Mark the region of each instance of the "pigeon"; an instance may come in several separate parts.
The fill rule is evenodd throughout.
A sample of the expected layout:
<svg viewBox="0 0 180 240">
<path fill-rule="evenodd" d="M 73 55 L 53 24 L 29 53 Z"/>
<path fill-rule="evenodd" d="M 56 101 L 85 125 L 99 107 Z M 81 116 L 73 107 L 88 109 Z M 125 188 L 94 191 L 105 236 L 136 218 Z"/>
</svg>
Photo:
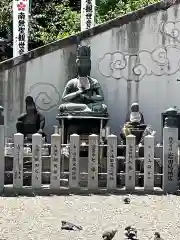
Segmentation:
<svg viewBox="0 0 180 240">
<path fill-rule="evenodd" d="M 126 239 L 137 240 L 137 231 L 134 227 L 128 226 L 124 229 L 126 230 L 124 232 Z"/>
<path fill-rule="evenodd" d="M 159 232 L 155 232 L 154 237 L 155 235 L 154 240 L 163 240 L 163 237 L 162 239 Z"/>
<path fill-rule="evenodd" d="M 126 204 L 130 204 L 130 198 L 126 197 L 125 199 L 124 197 L 124 203 Z"/>
<path fill-rule="evenodd" d="M 117 231 L 118 230 L 113 230 L 111 231 L 107 231 L 103 233 L 102 238 L 105 240 L 112 240 L 114 237 Z"/>
<path fill-rule="evenodd" d="M 83 229 L 82 227 L 66 221 L 61 221 L 62 224 L 61 229 L 62 230 L 68 230 L 79 231 Z"/>
</svg>

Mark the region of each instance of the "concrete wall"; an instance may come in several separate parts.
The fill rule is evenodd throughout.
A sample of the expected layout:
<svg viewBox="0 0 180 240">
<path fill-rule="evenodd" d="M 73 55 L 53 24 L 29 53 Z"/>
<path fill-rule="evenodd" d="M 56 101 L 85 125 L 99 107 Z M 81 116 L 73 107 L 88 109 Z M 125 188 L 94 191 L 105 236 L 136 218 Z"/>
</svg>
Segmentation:
<svg viewBox="0 0 180 240">
<path fill-rule="evenodd" d="M 119 135 L 120 128 L 123 124 L 130 105 L 134 101 L 140 102 L 141 111 L 144 113 L 145 121 L 153 126 L 157 133 L 157 139 L 160 140 L 161 130 L 161 122 L 160 113 L 172 106 L 180 107 L 180 82 L 176 80 L 180 77 L 180 8 L 179 3 L 171 6 L 164 10 L 156 10 L 152 13 L 144 14 L 139 20 L 128 22 L 127 24 L 121 23 L 112 25 L 108 30 L 104 30 L 98 34 L 92 34 L 93 36 L 82 40 L 82 44 L 90 44 L 92 53 L 92 69 L 91 76 L 99 80 L 105 95 L 105 101 L 108 107 L 111 120 L 109 124 L 115 134 Z M 52 126 L 57 123 L 55 118 L 65 84 L 71 78 L 75 76 L 76 43 L 44 55 L 27 60 L 20 64 L 17 62 L 19 58 L 13 60 L 13 67 L 9 67 L 8 63 L 3 63 L 3 68 L 0 63 L 0 90 L 4 89 L 1 93 L 1 101 L 5 108 L 6 135 L 11 136 L 15 131 L 15 124 L 17 116 L 24 110 L 24 98 L 28 94 L 33 96 L 39 109 L 46 117 L 46 131 L 48 134 L 52 133 Z"/>
<path fill-rule="evenodd" d="M 53 125 L 57 125 L 56 116 L 58 107 L 60 103 L 63 90 L 66 82 L 70 79 L 75 76 L 75 68 L 76 50 L 76 46 L 70 46 L 65 49 L 60 49 L 56 51 L 35 59 L 19 65 L 13 68 L 6 70 L 4 76 L 0 75 L 4 78 L 4 89 L 3 93 L 5 114 L 6 130 L 6 136 L 10 136 L 15 133 L 16 130 L 15 125 L 17 117 L 20 113 L 24 112 L 25 108 L 24 100 L 27 95 L 31 95 L 34 99 L 38 109 L 45 115 L 46 119 L 46 128 L 45 130 L 47 134 L 51 134 L 53 130 Z"/>
</svg>

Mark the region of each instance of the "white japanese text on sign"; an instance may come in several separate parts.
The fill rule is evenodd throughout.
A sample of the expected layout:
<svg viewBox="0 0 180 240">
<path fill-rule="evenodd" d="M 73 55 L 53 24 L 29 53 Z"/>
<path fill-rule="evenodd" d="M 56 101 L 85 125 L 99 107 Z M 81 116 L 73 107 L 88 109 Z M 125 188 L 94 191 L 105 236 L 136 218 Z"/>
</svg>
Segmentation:
<svg viewBox="0 0 180 240">
<path fill-rule="evenodd" d="M 28 27 L 29 9 L 29 0 L 14 0 L 13 3 L 13 57 L 16 57 L 21 55 L 27 52 L 28 50 Z"/>
<path fill-rule="evenodd" d="M 86 0 L 86 23 L 87 29 L 91 28 L 92 26 L 92 12 L 93 8 L 92 1 L 90 0 Z"/>
<path fill-rule="evenodd" d="M 92 28 L 94 26 L 95 10 L 95 0 L 81 0 L 81 31 L 82 31 Z"/>
</svg>

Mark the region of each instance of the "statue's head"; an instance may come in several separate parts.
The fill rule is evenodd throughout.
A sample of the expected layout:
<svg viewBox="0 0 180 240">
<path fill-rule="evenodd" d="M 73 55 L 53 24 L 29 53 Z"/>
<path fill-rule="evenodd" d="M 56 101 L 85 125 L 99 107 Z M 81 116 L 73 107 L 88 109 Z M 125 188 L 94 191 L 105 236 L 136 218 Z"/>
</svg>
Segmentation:
<svg viewBox="0 0 180 240">
<path fill-rule="evenodd" d="M 90 75 L 91 67 L 91 51 L 90 46 L 83 46 L 79 45 L 77 51 L 77 60 L 76 58 L 77 69 L 78 75 L 81 77 L 85 77 Z"/>
<path fill-rule="evenodd" d="M 31 113 L 36 112 L 36 106 L 32 97 L 31 96 L 27 96 L 25 100 L 26 105 L 26 109 L 27 113 Z"/>
<path fill-rule="evenodd" d="M 131 108 L 131 112 L 139 112 L 139 104 L 135 102 L 136 103 L 132 103 Z"/>
<path fill-rule="evenodd" d="M 139 123 L 141 120 L 141 116 L 139 112 L 139 104 L 137 103 L 133 103 L 131 106 L 130 121 L 130 122 L 135 123 Z"/>
</svg>

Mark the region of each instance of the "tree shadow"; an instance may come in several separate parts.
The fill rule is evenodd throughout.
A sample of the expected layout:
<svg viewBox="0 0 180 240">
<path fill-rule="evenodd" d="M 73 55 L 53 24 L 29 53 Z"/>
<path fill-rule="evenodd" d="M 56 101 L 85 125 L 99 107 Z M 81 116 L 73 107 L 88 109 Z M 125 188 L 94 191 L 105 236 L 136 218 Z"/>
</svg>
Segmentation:
<svg viewBox="0 0 180 240">
<path fill-rule="evenodd" d="M 146 190 L 145 191 L 143 187 L 137 187 L 133 190 L 128 190 L 124 188 L 117 188 L 112 190 L 108 190 L 104 188 L 102 188 L 94 190 L 86 189 L 88 188 L 70 189 L 66 188 L 52 189 L 48 187 L 43 187 L 43 185 L 41 189 L 34 189 L 31 187 L 25 187 L 17 189 L 18 188 L 14 188 L 11 186 L 6 186 L 1 193 L 1 197 L 28 197 L 45 196 L 43 197 L 52 196 L 91 196 L 95 195 L 104 196 L 128 196 L 126 195 L 135 196 L 154 196 L 152 195 L 158 196 L 162 196 L 171 195 L 180 196 L 180 193 L 179 189 L 176 193 L 167 193 L 162 190 L 162 189 L 158 188 L 151 191 Z"/>
</svg>

